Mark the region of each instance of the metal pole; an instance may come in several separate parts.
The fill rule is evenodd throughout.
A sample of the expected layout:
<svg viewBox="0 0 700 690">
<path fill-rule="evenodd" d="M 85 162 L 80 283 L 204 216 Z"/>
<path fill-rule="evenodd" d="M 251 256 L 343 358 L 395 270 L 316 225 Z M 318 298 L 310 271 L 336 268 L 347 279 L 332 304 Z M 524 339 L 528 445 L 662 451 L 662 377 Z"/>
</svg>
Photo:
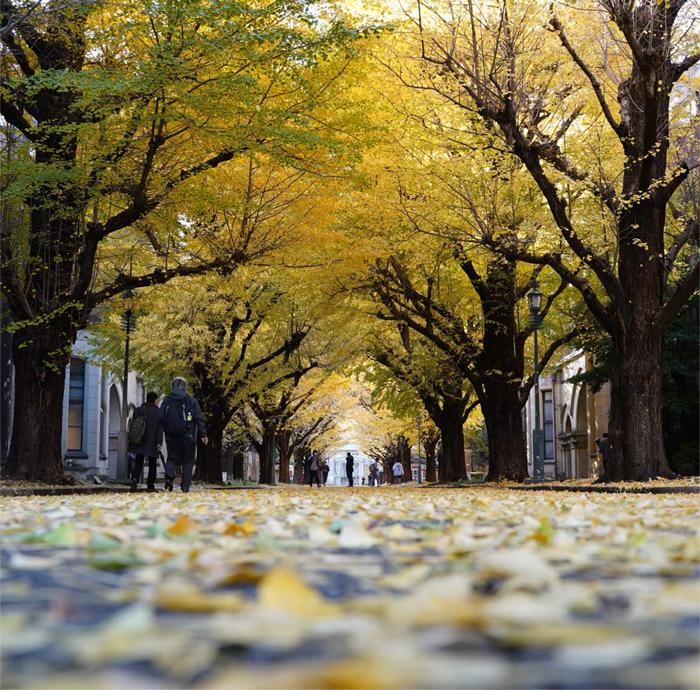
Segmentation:
<svg viewBox="0 0 700 690">
<path fill-rule="evenodd" d="M 270 485 L 276 486 L 275 464 L 276 446 L 276 421 L 274 418 L 272 421 L 272 426 L 271 443 L 270 454 L 271 470 Z"/>
<path fill-rule="evenodd" d="M 538 361 L 538 317 L 535 313 L 534 318 L 534 378 L 535 400 L 534 398 L 535 412 L 534 453 L 534 471 L 535 479 L 544 479 L 544 464 L 542 456 L 540 428 L 539 380 Z"/>
<path fill-rule="evenodd" d="M 132 309 L 128 308 L 125 313 L 126 323 L 126 335 L 124 361 L 123 383 L 122 398 L 122 409 L 118 439 L 117 479 L 126 479 L 128 472 L 127 445 L 127 434 L 126 430 L 128 410 L 128 383 L 129 367 L 130 345 L 130 334 L 132 314 Z"/>
<path fill-rule="evenodd" d="M 421 437 L 421 417 L 419 414 L 417 418 L 418 428 L 417 450 L 418 460 L 418 470 L 417 475 L 418 483 L 421 484 L 422 482 L 421 457 L 420 453 Z"/>
</svg>

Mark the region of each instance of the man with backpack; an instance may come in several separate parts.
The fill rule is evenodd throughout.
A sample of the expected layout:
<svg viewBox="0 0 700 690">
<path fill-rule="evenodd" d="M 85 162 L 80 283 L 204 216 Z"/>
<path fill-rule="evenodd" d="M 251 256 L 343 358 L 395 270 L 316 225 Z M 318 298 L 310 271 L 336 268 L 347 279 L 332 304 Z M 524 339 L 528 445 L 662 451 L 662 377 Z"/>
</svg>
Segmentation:
<svg viewBox="0 0 700 690">
<path fill-rule="evenodd" d="M 157 458 L 159 450 L 163 442 L 163 427 L 160 416 L 160 410 L 156 402 L 158 395 L 154 392 L 149 392 L 146 397 L 146 403 L 136 408 L 129 428 L 128 437 L 129 443 L 128 452 L 134 454 L 134 463 L 130 474 L 131 484 L 131 491 L 135 491 L 140 480 L 145 458 L 149 458 L 149 466 L 147 482 L 148 491 L 155 491 L 155 482 L 157 470 Z"/>
<path fill-rule="evenodd" d="M 322 485 L 321 484 L 319 473 L 321 461 L 317 450 L 314 450 L 310 456 L 307 459 L 306 463 L 309 475 L 309 484 L 311 488 L 315 479 L 318 487 Z"/>
<path fill-rule="evenodd" d="M 172 382 L 172 392 L 166 397 L 161 406 L 161 416 L 168 454 L 165 472 L 165 487 L 166 491 L 172 491 L 176 468 L 178 464 L 182 466 L 181 490 L 185 493 L 189 492 L 194 464 L 198 432 L 205 446 L 208 442 L 207 432 L 198 401 L 194 397 L 187 395 L 187 384 L 185 378 L 177 377 Z"/>
</svg>

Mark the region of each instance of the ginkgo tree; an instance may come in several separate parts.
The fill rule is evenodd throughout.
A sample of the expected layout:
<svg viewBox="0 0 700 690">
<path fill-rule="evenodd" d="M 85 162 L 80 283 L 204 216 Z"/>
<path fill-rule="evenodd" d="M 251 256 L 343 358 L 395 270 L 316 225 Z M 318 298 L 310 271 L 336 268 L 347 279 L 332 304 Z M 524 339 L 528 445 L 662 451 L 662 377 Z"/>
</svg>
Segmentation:
<svg viewBox="0 0 700 690">
<path fill-rule="evenodd" d="M 536 221 L 497 232 L 482 227 L 474 238 L 511 258 L 551 268 L 579 292 L 591 314 L 611 337 L 613 361 L 610 427 L 610 460 L 605 474 L 607 479 L 648 480 L 657 476 L 671 476 L 662 442 L 661 406 L 663 333 L 697 288 L 700 264 L 687 254 L 696 253 L 699 225 L 696 205 L 684 203 L 688 177 L 697 173 L 697 128 L 693 126 L 695 67 L 700 60 L 693 14 L 695 5 L 682 0 L 629 2 L 622 0 L 544 6 L 531 0 L 498 2 L 488 6 L 444 0 L 428 3 L 419 0 L 402 13 L 414 30 L 398 52 L 411 45 L 398 61 L 402 81 L 410 88 L 439 94 L 462 119 L 462 130 L 471 132 L 492 155 L 492 167 L 509 169 L 514 162 L 531 178 L 557 232 L 551 234 Z"/>
<path fill-rule="evenodd" d="M 366 33 L 337 19 L 330 5 L 309 0 L 275 0 L 228 3 L 180 0 L 168 3 L 61 1 L 42 3 L 2 0 L 2 115 L 9 128 L 20 135 L 8 152 L 3 188 L 12 210 L 2 222 L 2 297 L 10 312 L 15 374 L 14 426 L 7 470 L 17 476 L 51 481 L 62 478 L 60 447 L 65 369 L 73 340 L 97 305 L 127 289 L 166 282 L 177 276 L 201 274 L 212 269 L 226 271 L 248 260 L 246 244 L 228 242 L 226 229 L 206 211 L 193 225 L 186 200 L 200 197 L 210 183 L 207 174 L 246 153 L 287 159 L 299 167 L 327 166 L 331 158 L 319 150 L 344 138 L 339 128 L 327 125 L 328 105 L 343 98 L 340 77 L 352 58 L 352 42 Z M 104 264 L 105 244 L 123 234 L 148 238 L 152 250 L 145 261 Z M 180 238 L 178 252 L 164 240 L 168 232 Z"/>
<path fill-rule="evenodd" d="M 252 395 L 258 394 L 290 375 L 286 363 L 308 335 L 309 326 L 302 324 L 295 328 L 288 328 L 288 306 L 282 293 L 271 283 L 236 275 L 236 281 L 213 277 L 188 280 L 185 284 L 174 285 L 164 294 L 153 291 L 150 309 L 139 317 L 131 337 L 132 366 L 159 392 L 168 393 L 170 379 L 183 375 L 189 382 L 190 391 L 199 401 L 206 421 L 210 445 L 199 450 L 196 478 L 220 482 L 224 433 L 231 419 Z M 101 357 L 117 369 L 123 336 L 120 330 L 119 315 L 115 313 L 92 328 L 92 356 Z"/>
</svg>

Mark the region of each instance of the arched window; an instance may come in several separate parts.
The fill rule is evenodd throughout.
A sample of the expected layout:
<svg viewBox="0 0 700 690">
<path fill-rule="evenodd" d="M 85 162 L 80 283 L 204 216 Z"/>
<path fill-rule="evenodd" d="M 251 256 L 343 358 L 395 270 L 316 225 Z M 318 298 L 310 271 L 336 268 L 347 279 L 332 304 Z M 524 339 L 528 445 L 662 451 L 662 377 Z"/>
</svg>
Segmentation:
<svg viewBox="0 0 700 690">
<path fill-rule="evenodd" d="M 75 453 L 83 451 L 83 428 L 84 406 L 85 374 L 85 361 L 78 358 L 72 357 L 70 361 L 69 376 L 69 399 L 68 416 L 67 439 L 67 451 Z"/>
</svg>

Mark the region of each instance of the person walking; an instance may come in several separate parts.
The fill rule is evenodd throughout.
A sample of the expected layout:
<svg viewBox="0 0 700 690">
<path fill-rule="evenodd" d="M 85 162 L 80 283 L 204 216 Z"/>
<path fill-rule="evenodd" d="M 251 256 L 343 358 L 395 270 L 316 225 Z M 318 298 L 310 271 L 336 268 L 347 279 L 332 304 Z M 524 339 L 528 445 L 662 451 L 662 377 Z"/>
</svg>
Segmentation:
<svg viewBox="0 0 700 690">
<path fill-rule="evenodd" d="M 309 473 L 309 486 L 313 487 L 314 479 L 318 487 L 320 487 L 321 483 L 319 475 L 320 465 L 321 461 L 317 450 L 314 450 L 307 460 L 307 465 Z"/>
<path fill-rule="evenodd" d="M 346 474 L 348 481 L 349 487 L 353 487 L 354 460 L 354 458 L 349 451 L 346 456 Z"/>
<path fill-rule="evenodd" d="M 155 486 L 159 449 L 163 443 L 163 426 L 157 401 L 158 395 L 154 392 L 149 392 L 146 397 L 146 402 L 135 409 L 129 431 L 129 441 L 128 452 L 134 455 L 134 461 L 130 476 L 131 482 L 131 491 L 136 491 L 143 469 L 145 458 L 148 458 L 149 464 L 147 482 L 147 489 L 151 492 L 155 491 Z"/>
<path fill-rule="evenodd" d="M 165 488 L 168 492 L 173 490 L 173 484 L 177 467 L 182 467 L 181 491 L 185 493 L 189 492 L 194 464 L 198 433 L 204 445 L 208 445 L 208 440 L 206 428 L 198 401 L 193 397 L 187 394 L 187 381 L 180 376 L 172 380 L 172 392 L 166 397 L 161 406 L 161 416 L 167 449 L 167 459 L 165 473 Z"/>
<path fill-rule="evenodd" d="M 330 470 L 329 463 L 325 460 L 321 460 L 321 475 L 323 486 L 327 485 L 327 481 Z"/>
<path fill-rule="evenodd" d="M 402 480 L 403 472 L 404 472 L 402 463 L 398 459 L 392 467 L 392 471 L 394 476 L 394 484 L 401 484 Z"/>
<path fill-rule="evenodd" d="M 595 440 L 601 459 L 603 467 L 603 474 L 607 470 L 607 466 L 609 453 L 609 436 L 607 432 L 602 434 L 602 438 Z"/>
<path fill-rule="evenodd" d="M 376 460 L 373 460 L 369 467 L 369 486 L 375 486 L 375 484 L 378 484 L 378 466 Z"/>
</svg>

